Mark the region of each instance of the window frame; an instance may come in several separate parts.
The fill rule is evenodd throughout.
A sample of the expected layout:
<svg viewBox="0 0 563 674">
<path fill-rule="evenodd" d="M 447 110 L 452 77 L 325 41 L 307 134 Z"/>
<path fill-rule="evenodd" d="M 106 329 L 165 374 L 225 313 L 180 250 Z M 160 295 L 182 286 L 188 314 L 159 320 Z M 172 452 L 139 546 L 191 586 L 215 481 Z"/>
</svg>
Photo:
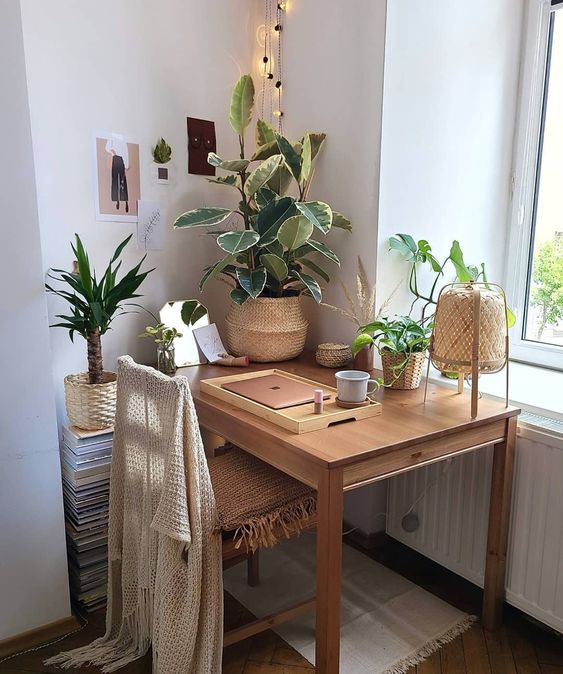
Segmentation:
<svg viewBox="0 0 563 674">
<path fill-rule="evenodd" d="M 509 242 L 506 269 L 506 287 L 508 296 L 517 314 L 517 322 L 511 333 L 511 359 L 530 364 L 557 369 L 563 369 L 563 347 L 523 339 L 527 309 L 527 290 L 531 264 L 531 248 L 534 223 L 534 214 L 539 174 L 539 160 L 546 94 L 546 71 L 548 64 L 549 37 L 552 30 L 552 15 L 557 11 L 563 11 L 563 4 L 553 5 L 551 0 L 530 0 L 523 31 L 523 54 L 519 93 L 519 105 L 516 128 L 512 180 L 512 204 L 509 223 Z"/>
</svg>

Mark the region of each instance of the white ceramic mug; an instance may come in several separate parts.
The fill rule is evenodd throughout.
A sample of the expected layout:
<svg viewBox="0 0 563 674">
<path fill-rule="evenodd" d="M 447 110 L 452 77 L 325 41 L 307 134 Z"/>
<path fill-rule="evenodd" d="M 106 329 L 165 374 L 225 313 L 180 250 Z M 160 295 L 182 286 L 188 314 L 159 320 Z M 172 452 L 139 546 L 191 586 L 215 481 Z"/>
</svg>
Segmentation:
<svg viewBox="0 0 563 674">
<path fill-rule="evenodd" d="M 335 373 L 337 385 L 337 398 L 343 402 L 356 403 L 364 402 L 368 396 L 370 396 L 378 390 L 380 386 L 376 380 L 371 379 L 368 373 L 362 371 L 352 370 L 346 370 Z"/>
</svg>

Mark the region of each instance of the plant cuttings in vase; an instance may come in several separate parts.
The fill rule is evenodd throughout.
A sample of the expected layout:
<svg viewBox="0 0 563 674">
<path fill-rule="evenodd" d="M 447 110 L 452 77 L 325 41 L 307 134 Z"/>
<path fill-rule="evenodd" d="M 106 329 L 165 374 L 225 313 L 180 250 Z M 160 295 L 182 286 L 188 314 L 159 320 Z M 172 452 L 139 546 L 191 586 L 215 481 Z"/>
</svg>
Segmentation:
<svg viewBox="0 0 563 674">
<path fill-rule="evenodd" d="M 215 227 L 234 215 L 240 216 L 244 228 L 236 231 L 212 232 L 225 255 L 219 261 L 205 269 L 200 284 L 201 291 L 211 279 L 220 277 L 232 286 L 231 300 L 240 306 L 249 298 L 277 298 L 306 294 L 321 302 L 322 292 L 318 278 L 328 283 L 330 276 L 318 262 L 318 258 L 340 265 L 337 254 L 313 235 L 326 236 L 333 227 L 351 231 L 350 221 L 324 202 L 307 199 L 314 173 L 313 163 L 325 139 L 325 133 L 306 133 L 299 142 L 290 142 L 263 120 L 258 120 L 256 127 L 256 152 L 247 160 L 245 150 L 245 132 L 251 121 L 254 102 L 254 83 L 248 74 L 240 78 L 233 91 L 230 108 L 230 123 L 239 140 L 240 159 L 226 160 L 211 152 L 208 158 L 210 164 L 226 171 L 226 175 L 210 178 L 211 182 L 229 187 L 238 193 L 239 200 L 237 208 L 200 208 L 189 211 L 178 217 L 174 224 L 175 228 L 207 226 Z M 296 185 L 297 198 L 286 194 L 292 183 Z M 253 168 L 253 162 L 261 162 Z"/>
<path fill-rule="evenodd" d="M 77 233 L 76 242 L 70 245 L 76 258 L 75 270 L 71 272 L 61 269 L 49 270 L 48 277 L 69 287 L 71 291 L 54 288 L 45 283 L 46 291 L 62 298 L 68 303 L 71 313 L 56 315 L 63 321 L 49 327 L 65 327 L 69 332 L 69 336 L 72 342 L 76 332 L 87 340 L 89 384 L 100 384 L 104 382 L 103 370 L 101 336 L 109 330 L 114 319 L 118 316 L 137 312 L 124 307 L 140 306 L 127 301 L 140 297 L 136 292 L 143 281 L 155 269 L 139 272 L 146 255 L 141 261 L 118 280 L 117 275 L 122 263 L 119 259 L 124 249 L 131 239 L 132 234 L 119 244 L 102 276 L 98 282 L 95 270 L 91 269 L 88 255 Z"/>
</svg>

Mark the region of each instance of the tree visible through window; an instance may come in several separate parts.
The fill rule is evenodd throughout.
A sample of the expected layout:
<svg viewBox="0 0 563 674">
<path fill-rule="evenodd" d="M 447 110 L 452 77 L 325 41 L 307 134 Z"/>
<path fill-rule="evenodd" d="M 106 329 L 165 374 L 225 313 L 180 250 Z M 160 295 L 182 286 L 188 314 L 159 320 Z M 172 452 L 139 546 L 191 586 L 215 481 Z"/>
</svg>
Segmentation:
<svg viewBox="0 0 563 674">
<path fill-rule="evenodd" d="M 551 13 L 540 139 L 535 190 L 532 231 L 528 269 L 526 314 L 523 329 L 523 339 L 543 343 L 563 346 L 563 11 Z"/>
</svg>

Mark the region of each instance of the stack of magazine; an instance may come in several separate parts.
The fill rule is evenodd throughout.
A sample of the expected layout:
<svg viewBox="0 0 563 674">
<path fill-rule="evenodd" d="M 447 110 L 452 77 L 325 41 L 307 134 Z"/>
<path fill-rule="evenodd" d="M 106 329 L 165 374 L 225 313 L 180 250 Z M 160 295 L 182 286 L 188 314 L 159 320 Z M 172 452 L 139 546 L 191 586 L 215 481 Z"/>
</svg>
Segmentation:
<svg viewBox="0 0 563 674">
<path fill-rule="evenodd" d="M 112 429 L 100 431 L 84 431 L 71 426 L 64 426 L 60 448 L 62 472 L 63 491 L 71 599 L 81 609 L 90 611 L 103 607 L 106 602 L 108 563 L 107 553 L 110 473 L 113 435 Z"/>
</svg>

